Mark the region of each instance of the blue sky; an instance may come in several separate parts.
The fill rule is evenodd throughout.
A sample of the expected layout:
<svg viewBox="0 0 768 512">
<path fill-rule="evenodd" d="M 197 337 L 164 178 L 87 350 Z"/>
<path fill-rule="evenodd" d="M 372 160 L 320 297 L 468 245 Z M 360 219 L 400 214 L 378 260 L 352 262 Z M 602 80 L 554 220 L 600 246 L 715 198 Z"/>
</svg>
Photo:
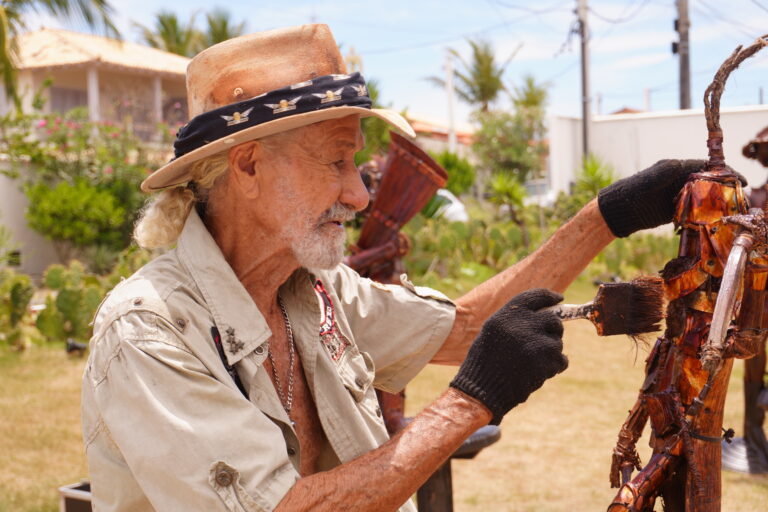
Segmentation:
<svg viewBox="0 0 768 512">
<path fill-rule="evenodd" d="M 574 0 L 460 0 L 313 1 L 230 0 L 225 3 L 194 0 L 111 0 L 117 11 L 117 22 L 126 39 L 138 41 L 138 33 L 131 22 L 152 25 L 155 13 L 162 9 L 176 12 L 185 21 L 196 12 L 198 25 L 202 25 L 205 11 L 217 5 L 229 9 L 234 20 L 246 20 L 248 32 L 311 22 L 328 23 L 345 51 L 352 47 L 363 57 L 365 77 L 378 79 L 384 102 L 398 109 L 407 109 L 412 116 L 443 124 L 448 123 L 446 93 L 424 79 L 432 74 L 442 76 L 446 50 L 449 46 L 468 56 L 467 38 L 484 38 L 492 43 L 501 61 L 519 49 L 503 76 L 510 89 L 527 74 L 549 85 L 548 113 L 552 115 L 580 115 L 579 37 L 569 32 L 575 27 Z M 624 107 L 644 108 L 644 89 L 650 89 L 651 110 L 670 110 L 678 108 L 678 63 L 669 46 L 677 37 L 672 25 L 676 15 L 675 0 L 589 0 L 591 30 L 591 72 L 593 111 L 597 112 L 596 95 L 601 94 L 600 112 L 608 113 Z M 717 68 L 738 44 L 748 44 L 761 34 L 768 33 L 768 0 L 689 0 L 693 108 L 701 108 L 703 92 Z M 765 99 L 768 103 L 768 49 L 743 64 L 730 78 L 723 99 L 723 107 L 758 104 L 760 86 L 765 87 Z M 470 108 L 457 100 L 456 120 L 459 127 L 468 127 Z M 41 16 L 29 16 L 29 27 L 64 26 L 59 21 Z M 504 97 L 497 107 L 509 107 L 509 101 Z"/>
</svg>

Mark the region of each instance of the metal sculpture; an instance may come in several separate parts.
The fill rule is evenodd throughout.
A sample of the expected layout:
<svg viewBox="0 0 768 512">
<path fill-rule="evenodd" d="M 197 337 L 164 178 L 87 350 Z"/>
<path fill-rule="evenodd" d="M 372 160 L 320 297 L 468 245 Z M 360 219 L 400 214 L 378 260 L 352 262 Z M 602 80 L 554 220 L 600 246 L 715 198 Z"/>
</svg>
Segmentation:
<svg viewBox="0 0 768 512">
<path fill-rule="evenodd" d="M 745 361 L 743 382 L 744 386 L 744 412 L 743 437 L 734 438 L 733 443 L 722 443 L 723 469 L 754 474 L 768 474 L 768 442 L 764 428 L 766 409 L 768 409 L 768 389 L 764 382 L 766 374 L 766 347 L 763 343 L 757 355 Z M 768 127 L 766 127 L 743 147 L 742 152 L 744 156 L 759 161 L 764 167 L 768 167 Z M 752 206 L 761 208 L 768 213 L 768 181 L 761 186 L 752 189 L 749 195 L 749 201 Z M 768 313 L 768 303 L 764 313 Z"/>
<path fill-rule="evenodd" d="M 727 77 L 742 61 L 768 44 L 768 35 L 747 48 L 738 47 L 719 69 L 704 96 L 708 133 L 709 160 L 701 172 L 692 174 L 677 199 L 674 220 L 680 236 L 678 255 L 664 267 L 662 276 L 668 301 L 665 332 L 656 342 L 646 362 L 646 376 L 637 399 L 620 431 L 610 470 L 611 485 L 620 489 L 607 511 L 652 512 L 657 498 L 663 497 L 665 510 L 675 512 L 716 512 L 720 510 L 721 482 L 721 449 L 723 410 L 733 358 L 748 358 L 756 355 L 767 334 L 768 316 L 763 316 L 768 276 L 768 224 L 761 209 L 750 210 L 738 175 L 725 164 L 722 146 L 723 136 L 719 123 L 719 102 Z M 654 453 L 643 468 L 635 447 L 647 422 L 652 428 L 651 445 Z"/>
</svg>

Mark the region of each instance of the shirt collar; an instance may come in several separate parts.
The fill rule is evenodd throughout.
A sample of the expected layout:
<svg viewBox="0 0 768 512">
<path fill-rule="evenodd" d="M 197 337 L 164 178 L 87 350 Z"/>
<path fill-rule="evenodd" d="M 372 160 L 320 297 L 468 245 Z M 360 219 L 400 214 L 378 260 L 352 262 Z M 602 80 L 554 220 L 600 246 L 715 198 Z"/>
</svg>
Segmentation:
<svg viewBox="0 0 768 512">
<path fill-rule="evenodd" d="M 233 365 L 269 339 L 271 332 L 263 316 L 244 287 L 236 276 L 194 208 L 193 207 L 187 218 L 177 245 L 177 252 L 181 264 L 186 267 L 204 297 L 221 337 L 222 344 L 229 364 Z"/>
</svg>

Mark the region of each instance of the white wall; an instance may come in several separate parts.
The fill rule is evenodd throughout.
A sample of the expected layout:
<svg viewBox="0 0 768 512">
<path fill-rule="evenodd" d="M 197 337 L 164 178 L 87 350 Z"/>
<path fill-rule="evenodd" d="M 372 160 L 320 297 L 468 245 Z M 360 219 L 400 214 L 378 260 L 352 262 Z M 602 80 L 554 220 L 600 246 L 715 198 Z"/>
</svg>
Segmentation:
<svg viewBox="0 0 768 512">
<path fill-rule="evenodd" d="M 31 275 L 36 278 L 40 277 L 47 266 L 57 261 L 56 253 L 52 243 L 27 226 L 25 215 L 28 203 L 27 198 L 21 190 L 19 181 L 0 174 L 0 223 L 11 231 L 13 243 L 21 253 L 21 262 L 20 271 Z M 8 169 L 8 162 L 0 162 L 0 167 L 4 170 Z"/>
<path fill-rule="evenodd" d="M 590 136 L 592 152 L 605 162 L 613 166 L 618 177 L 628 176 L 643 169 L 664 158 L 707 158 L 707 131 L 703 110 L 675 111 L 597 116 L 593 119 Z M 724 149 L 725 159 L 728 164 L 747 178 L 751 186 L 759 186 L 767 180 L 768 170 L 755 161 L 744 157 L 740 149 L 768 124 L 768 106 L 761 105 L 726 109 L 721 110 L 721 125 L 724 135 Z M 549 120 L 550 140 L 550 184 L 555 191 L 568 191 L 569 183 L 573 181 L 581 159 L 581 119 L 565 117 L 554 117 Z"/>
</svg>

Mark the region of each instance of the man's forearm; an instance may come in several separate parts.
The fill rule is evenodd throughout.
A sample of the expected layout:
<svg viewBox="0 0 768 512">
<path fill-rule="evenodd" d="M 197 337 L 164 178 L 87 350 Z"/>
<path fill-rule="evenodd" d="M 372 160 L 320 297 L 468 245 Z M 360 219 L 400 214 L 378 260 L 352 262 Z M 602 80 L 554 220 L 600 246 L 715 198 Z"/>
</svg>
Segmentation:
<svg viewBox="0 0 768 512">
<path fill-rule="evenodd" d="M 342 511 L 346 510 L 365 511 L 396 511 L 450 455 L 477 429 L 490 421 L 491 413 L 484 405 L 451 388 L 415 417 L 405 429 L 379 448 L 332 470 L 300 479 L 280 503 L 275 511 Z"/>
<path fill-rule="evenodd" d="M 485 320 L 515 295 L 529 289 L 539 287 L 562 292 L 603 248 L 615 238 L 606 224 L 597 205 L 597 200 L 593 200 L 557 231 L 536 251 L 521 261 L 478 286 L 457 300 L 456 318 L 453 328 L 443 346 L 437 353 L 431 362 L 438 364 L 459 364 L 464 358 L 471 342 L 479 332 Z"/>
</svg>

